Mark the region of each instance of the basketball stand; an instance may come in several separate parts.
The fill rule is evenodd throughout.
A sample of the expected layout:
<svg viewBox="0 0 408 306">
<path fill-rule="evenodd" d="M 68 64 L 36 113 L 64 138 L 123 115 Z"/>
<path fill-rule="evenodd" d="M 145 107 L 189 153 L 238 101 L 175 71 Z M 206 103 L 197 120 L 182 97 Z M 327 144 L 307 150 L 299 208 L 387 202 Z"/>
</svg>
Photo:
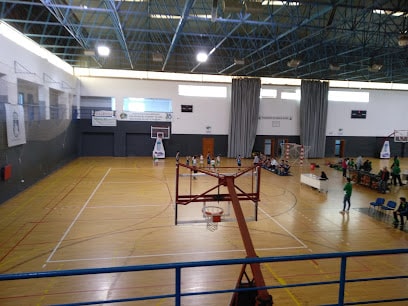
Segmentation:
<svg viewBox="0 0 408 306">
<path fill-rule="evenodd" d="M 235 215 L 246 252 L 248 258 L 258 258 L 255 250 L 241 205 L 239 200 L 252 200 L 256 207 L 259 200 L 260 190 L 261 168 L 258 166 L 253 166 L 246 169 L 242 169 L 235 173 L 223 173 L 219 172 L 215 173 L 204 169 L 195 169 L 191 166 L 183 164 L 177 164 L 176 169 L 176 205 L 175 218 L 177 226 L 177 209 L 178 205 L 186 205 L 195 202 L 227 201 L 231 202 Z M 230 306 L 269 306 L 273 305 L 273 301 L 272 297 L 264 287 L 266 286 L 259 262 L 250 265 L 253 278 L 251 281 L 246 271 L 247 264 L 243 265 L 236 286 L 237 291 L 235 291 L 230 302 Z M 181 195 L 179 188 L 180 167 L 190 169 L 190 171 L 196 170 L 206 175 L 217 178 L 217 184 L 211 188 L 199 194 Z M 224 210 L 218 206 L 212 205 L 204 206 L 202 212 L 207 224 L 207 229 L 211 231 L 217 230 L 220 221 L 221 223 Z M 256 178 L 256 182 L 251 186 L 256 189 L 251 192 L 244 192 L 241 188 L 234 183 L 236 179 L 245 174 L 249 174 Z M 229 193 L 209 194 L 221 186 L 226 187 Z M 245 276 L 247 281 L 243 282 Z M 261 288 L 250 290 L 250 288 L 257 288 Z"/>
</svg>

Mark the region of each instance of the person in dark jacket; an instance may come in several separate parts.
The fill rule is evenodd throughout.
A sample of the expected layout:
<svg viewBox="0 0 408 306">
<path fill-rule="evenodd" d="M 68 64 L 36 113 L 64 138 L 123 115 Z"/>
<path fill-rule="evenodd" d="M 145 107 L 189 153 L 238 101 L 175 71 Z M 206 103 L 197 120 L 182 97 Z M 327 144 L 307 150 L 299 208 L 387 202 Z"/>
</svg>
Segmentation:
<svg viewBox="0 0 408 306">
<path fill-rule="evenodd" d="M 407 217 L 408 217 L 408 205 L 405 197 L 400 197 L 400 203 L 396 210 L 393 213 L 394 220 L 393 224 L 397 227 L 400 221 L 400 229 L 403 229 L 404 227 L 404 216 Z M 398 219 L 398 215 L 399 217 L 400 220 L 399 221 Z"/>
</svg>

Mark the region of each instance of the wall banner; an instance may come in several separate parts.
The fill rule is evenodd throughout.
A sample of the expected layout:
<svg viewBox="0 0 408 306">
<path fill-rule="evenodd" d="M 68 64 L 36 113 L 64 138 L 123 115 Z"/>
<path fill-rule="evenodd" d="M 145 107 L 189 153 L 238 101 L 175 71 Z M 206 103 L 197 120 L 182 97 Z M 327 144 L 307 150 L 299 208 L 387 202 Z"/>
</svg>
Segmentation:
<svg viewBox="0 0 408 306">
<path fill-rule="evenodd" d="M 171 122 L 172 120 L 172 113 L 160 112 L 124 112 L 120 114 L 120 120 L 137 121 L 147 121 L 166 122 Z"/>
<path fill-rule="evenodd" d="M 7 139 L 9 147 L 20 145 L 26 143 L 25 122 L 24 117 L 24 110 L 22 105 L 10 104 L 6 103 L 5 106 L 6 117 Z"/>
</svg>

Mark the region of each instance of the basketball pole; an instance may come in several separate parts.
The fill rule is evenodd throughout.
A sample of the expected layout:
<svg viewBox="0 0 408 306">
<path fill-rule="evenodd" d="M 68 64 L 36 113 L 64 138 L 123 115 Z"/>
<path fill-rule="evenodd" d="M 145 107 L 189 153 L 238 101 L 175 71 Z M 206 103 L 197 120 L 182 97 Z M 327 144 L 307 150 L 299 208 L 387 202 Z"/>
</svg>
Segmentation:
<svg viewBox="0 0 408 306">
<path fill-rule="evenodd" d="M 242 209 L 235 189 L 234 178 L 233 176 L 225 176 L 224 179 L 230 195 L 238 225 L 244 245 L 246 252 L 248 258 L 256 258 L 258 257 L 256 253 Z M 273 304 L 273 300 L 271 296 L 266 289 L 258 289 L 257 291 L 256 304 L 252 306 L 269 306 Z M 265 287 L 265 283 L 263 275 L 259 263 L 252 263 L 250 265 L 255 283 L 255 287 Z M 232 301 L 236 301 L 238 293 L 235 291 Z M 260 168 L 259 165 L 256 169 L 259 176 L 260 174 Z M 240 283 L 241 279 L 237 281 Z M 242 278 L 242 275 L 239 276 Z"/>
</svg>

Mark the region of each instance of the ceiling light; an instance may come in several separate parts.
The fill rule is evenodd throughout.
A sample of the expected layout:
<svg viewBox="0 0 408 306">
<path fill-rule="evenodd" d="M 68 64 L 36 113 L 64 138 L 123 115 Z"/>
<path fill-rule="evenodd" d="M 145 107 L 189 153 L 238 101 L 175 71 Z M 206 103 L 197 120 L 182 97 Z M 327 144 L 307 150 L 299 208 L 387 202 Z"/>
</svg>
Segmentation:
<svg viewBox="0 0 408 306">
<path fill-rule="evenodd" d="M 234 59 L 234 63 L 237 65 L 244 65 L 245 64 L 245 60 L 243 59 Z"/>
<path fill-rule="evenodd" d="M 294 1 L 280 1 L 264 0 L 266 1 L 262 1 L 262 5 L 268 5 L 281 6 L 285 5 L 292 6 L 299 6 L 300 4 L 300 2 Z"/>
<path fill-rule="evenodd" d="M 208 58 L 208 55 L 206 53 L 202 52 L 201 52 L 199 53 L 198 53 L 196 58 L 198 62 L 206 62 Z"/>
<path fill-rule="evenodd" d="M 329 69 L 333 71 L 337 71 L 340 70 L 340 66 L 337 64 L 329 64 Z"/>
<path fill-rule="evenodd" d="M 291 59 L 287 64 L 288 67 L 294 68 L 298 67 L 301 61 L 302 60 L 296 59 Z"/>
<path fill-rule="evenodd" d="M 110 52 L 110 49 L 106 46 L 98 46 L 97 51 L 98 51 L 98 55 L 104 57 L 105 57 L 109 56 Z"/>
<path fill-rule="evenodd" d="M 377 72 L 381 70 L 383 66 L 384 65 L 378 64 L 372 64 L 372 65 L 368 67 L 368 70 L 371 72 Z"/>
<path fill-rule="evenodd" d="M 87 56 L 95 56 L 95 51 L 93 50 L 84 50 L 84 55 Z"/>
<path fill-rule="evenodd" d="M 163 61 L 163 57 L 161 53 L 154 53 L 153 56 L 153 62 L 161 62 Z"/>
<path fill-rule="evenodd" d="M 162 14 L 161 14 L 150 14 L 150 18 L 157 19 L 181 19 L 181 16 L 179 15 Z"/>
<path fill-rule="evenodd" d="M 399 11 L 385 10 L 379 9 L 375 9 L 374 8 L 373 13 L 381 15 L 390 15 L 396 17 L 398 17 L 403 16 L 408 14 L 405 12 Z"/>
<path fill-rule="evenodd" d="M 403 34 L 399 37 L 398 41 L 398 45 L 402 47 L 404 47 L 408 45 L 408 36 L 407 34 Z"/>
</svg>

